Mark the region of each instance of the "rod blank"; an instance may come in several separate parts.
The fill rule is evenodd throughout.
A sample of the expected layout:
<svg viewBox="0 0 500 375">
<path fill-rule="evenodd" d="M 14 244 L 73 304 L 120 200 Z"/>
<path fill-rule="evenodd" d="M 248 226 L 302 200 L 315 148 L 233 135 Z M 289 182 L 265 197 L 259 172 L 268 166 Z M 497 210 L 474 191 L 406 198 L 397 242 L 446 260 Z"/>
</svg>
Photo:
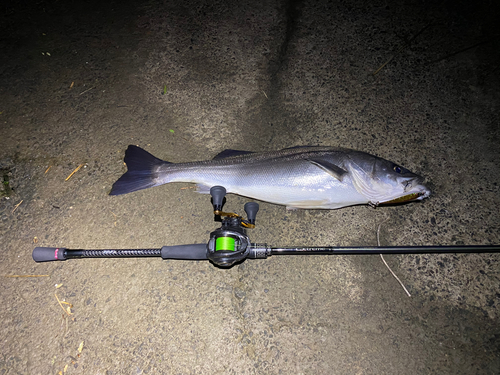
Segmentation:
<svg viewBox="0 0 500 375">
<path fill-rule="evenodd" d="M 425 254 L 448 253 L 495 253 L 500 252 L 500 245 L 478 245 L 474 246 L 397 246 L 375 247 L 289 247 L 285 248 L 271 247 L 271 255 L 341 255 L 384 254 Z"/>
</svg>

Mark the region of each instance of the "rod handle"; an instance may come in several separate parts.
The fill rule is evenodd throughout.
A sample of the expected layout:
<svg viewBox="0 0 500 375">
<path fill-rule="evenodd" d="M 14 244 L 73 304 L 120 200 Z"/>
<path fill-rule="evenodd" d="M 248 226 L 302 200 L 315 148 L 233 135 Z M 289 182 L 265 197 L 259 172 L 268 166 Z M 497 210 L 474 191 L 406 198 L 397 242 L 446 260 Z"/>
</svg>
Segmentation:
<svg viewBox="0 0 500 375">
<path fill-rule="evenodd" d="M 42 247 L 36 247 L 33 251 L 32 256 L 34 261 L 39 262 L 57 261 L 61 261 L 66 260 L 64 253 L 66 249 L 64 248 Z"/>
<path fill-rule="evenodd" d="M 163 246 L 161 249 L 161 257 L 164 259 L 170 259 L 193 260 L 207 260 L 207 244 L 203 243 L 201 244 L 175 245 L 173 246 Z"/>
</svg>

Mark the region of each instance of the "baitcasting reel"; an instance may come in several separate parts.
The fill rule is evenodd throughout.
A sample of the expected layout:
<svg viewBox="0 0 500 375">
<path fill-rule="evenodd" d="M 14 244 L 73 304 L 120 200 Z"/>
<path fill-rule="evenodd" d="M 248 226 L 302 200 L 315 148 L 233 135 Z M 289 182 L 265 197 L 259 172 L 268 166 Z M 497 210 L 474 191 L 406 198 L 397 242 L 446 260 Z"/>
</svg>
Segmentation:
<svg viewBox="0 0 500 375">
<path fill-rule="evenodd" d="M 221 186 L 215 186 L 210 189 L 215 216 L 214 220 L 222 222 L 222 226 L 211 233 L 207 248 L 207 258 L 219 267 L 229 267 L 249 257 L 254 258 L 256 249 L 251 243 L 246 231 L 247 228 L 254 228 L 256 216 L 260 206 L 254 202 L 249 202 L 244 205 L 244 209 L 249 219 L 245 220 L 240 216 L 234 213 L 228 213 L 221 211 L 223 206 L 226 193 L 226 189 Z"/>
</svg>

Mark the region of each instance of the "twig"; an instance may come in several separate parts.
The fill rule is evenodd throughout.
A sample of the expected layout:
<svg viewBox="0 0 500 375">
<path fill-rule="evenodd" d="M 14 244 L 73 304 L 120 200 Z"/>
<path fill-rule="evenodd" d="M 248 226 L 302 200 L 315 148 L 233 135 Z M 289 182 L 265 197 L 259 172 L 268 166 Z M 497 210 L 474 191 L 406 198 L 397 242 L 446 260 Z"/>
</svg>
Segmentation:
<svg viewBox="0 0 500 375">
<path fill-rule="evenodd" d="M 114 213 L 111 211 L 110 211 L 114 217 L 115 218 L 114 225 L 116 228 L 117 224 L 117 220 L 118 216 Z"/>
<path fill-rule="evenodd" d="M 411 297 L 411 295 L 408 291 L 407 289 L 395 273 L 394 273 L 385 260 L 382 253 L 380 256 L 383 262 L 388 269 L 394 277 L 400 284 L 408 296 L 409 297 Z M 377 231 L 377 244 L 380 248 L 380 237 L 379 239 L 381 225 L 389 219 L 387 219 L 385 220 L 379 224 Z"/>
<path fill-rule="evenodd" d="M 89 91 L 93 89 L 95 87 L 92 87 L 84 91 L 79 94 L 80 96 Z"/>
<path fill-rule="evenodd" d="M 15 206 L 11 213 L 14 213 L 21 204 L 23 201 L 22 199 L 16 206 L 15 204 Z"/>
<path fill-rule="evenodd" d="M 491 39 L 489 40 L 483 41 L 457 51 L 444 56 L 438 59 L 428 62 L 427 65 L 430 65 L 441 61 L 447 59 L 451 57 L 467 51 L 474 48 L 484 44 L 489 43 L 493 41 L 493 39 Z"/>
<path fill-rule="evenodd" d="M 426 25 L 418 32 L 405 43 L 399 47 L 396 51 L 393 56 L 392 56 L 376 70 L 373 74 L 374 76 L 380 72 L 385 66 L 405 48 L 409 46 L 411 42 L 423 32 L 426 28 L 430 26 L 430 22 Z"/>
<path fill-rule="evenodd" d="M 81 164 L 64 180 L 67 181 L 74 175 L 72 174 L 75 174 L 83 165 L 84 167 L 84 162 L 83 164 Z"/>
<path fill-rule="evenodd" d="M 63 303 L 69 305 L 70 310 L 73 307 L 72 304 L 69 303 L 64 301 L 60 301 L 56 293 L 54 294 L 59 304 L 65 313 L 69 316 L 71 316 L 73 313 L 71 311 L 67 311 L 63 306 Z"/>
</svg>

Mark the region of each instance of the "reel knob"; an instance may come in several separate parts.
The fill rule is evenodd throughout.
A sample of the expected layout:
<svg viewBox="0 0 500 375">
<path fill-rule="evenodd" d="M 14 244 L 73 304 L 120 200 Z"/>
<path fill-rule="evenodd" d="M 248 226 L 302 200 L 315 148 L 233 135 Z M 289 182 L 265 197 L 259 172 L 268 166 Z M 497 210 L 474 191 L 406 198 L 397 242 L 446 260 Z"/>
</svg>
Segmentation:
<svg viewBox="0 0 500 375">
<path fill-rule="evenodd" d="M 259 207 L 258 203 L 254 202 L 249 202 L 244 205 L 244 209 L 246 213 L 248 218 L 248 222 L 251 224 L 255 224 L 256 216 L 259 209 Z"/>
<path fill-rule="evenodd" d="M 224 203 L 224 199 L 226 194 L 226 190 L 224 187 L 220 186 L 214 186 L 210 189 L 210 193 L 212 197 L 212 200 L 214 211 L 221 211 Z"/>
</svg>

